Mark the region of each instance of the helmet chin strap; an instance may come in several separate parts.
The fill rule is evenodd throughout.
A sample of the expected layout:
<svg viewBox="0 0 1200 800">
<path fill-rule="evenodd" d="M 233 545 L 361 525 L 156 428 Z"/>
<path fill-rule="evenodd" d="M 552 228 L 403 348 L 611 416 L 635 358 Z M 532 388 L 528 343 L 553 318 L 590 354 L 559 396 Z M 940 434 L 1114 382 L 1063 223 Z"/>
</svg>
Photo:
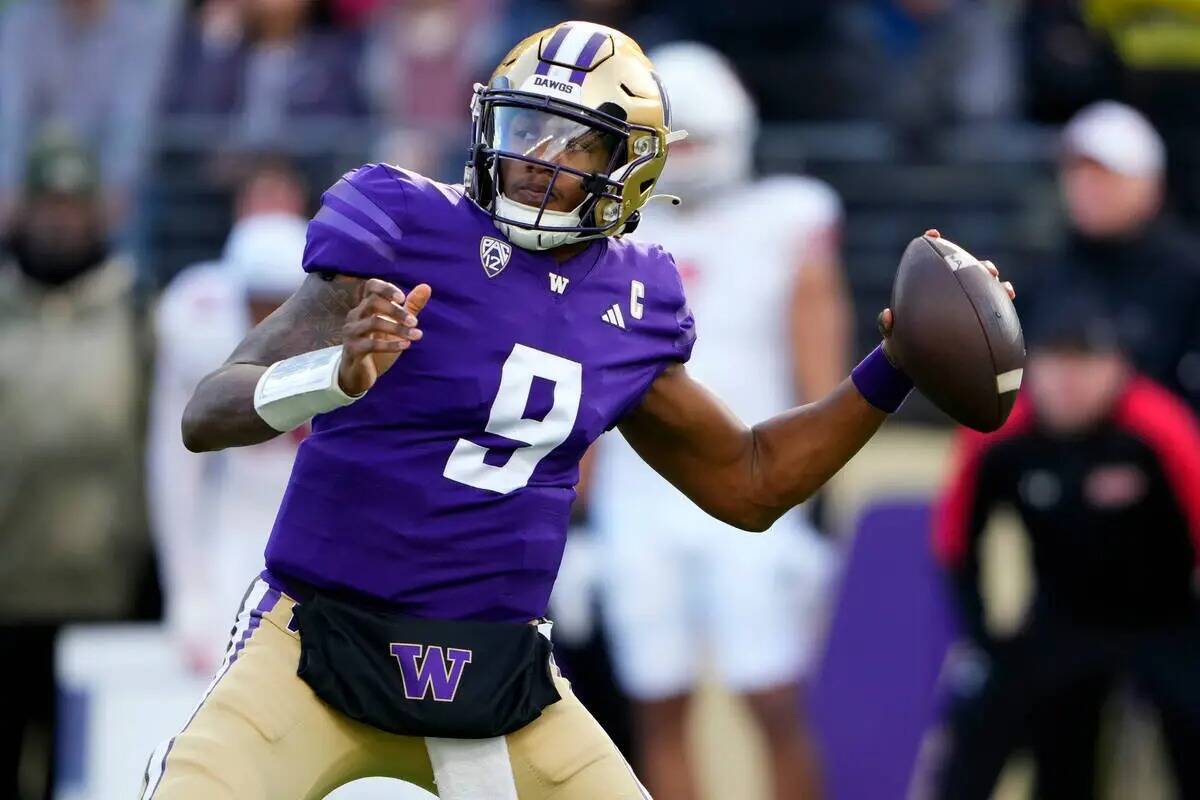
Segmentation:
<svg viewBox="0 0 1200 800">
<path fill-rule="evenodd" d="M 595 237 L 595 234 L 583 234 L 577 231 L 555 231 L 554 228 L 577 228 L 581 223 L 579 210 L 581 206 L 571 211 L 555 211 L 547 209 L 541 212 L 540 229 L 534 229 L 515 224 L 496 220 L 495 225 L 513 244 L 528 250 L 545 250 Z M 539 212 L 537 208 L 512 200 L 500 192 L 495 199 L 496 214 L 531 226 L 537 222 Z"/>
</svg>

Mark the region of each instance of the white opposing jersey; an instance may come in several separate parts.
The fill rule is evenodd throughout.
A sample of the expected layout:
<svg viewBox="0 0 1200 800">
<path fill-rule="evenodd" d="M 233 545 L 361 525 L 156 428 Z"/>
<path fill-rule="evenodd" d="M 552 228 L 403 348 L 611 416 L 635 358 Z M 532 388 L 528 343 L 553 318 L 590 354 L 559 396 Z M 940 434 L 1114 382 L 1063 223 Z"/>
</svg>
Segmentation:
<svg viewBox="0 0 1200 800">
<path fill-rule="evenodd" d="M 180 423 L 184 408 L 200 379 L 220 366 L 252 327 L 244 287 L 227 264 L 211 263 L 185 269 L 162 294 L 156 313 L 157 353 L 148 445 L 148 498 L 159 548 L 169 622 L 188 637 L 215 636 L 218 645 L 228 626 L 227 621 L 252 577 L 262 569 L 264 547 L 290 472 L 300 438 L 288 433 L 259 445 L 201 454 L 188 453 L 181 442 Z"/>
<path fill-rule="evenodd" d="M 674 256 L 696 324 L 698 337 L 687 372 L 714 391 L 747 425 L 755 423 L 796 405 L 788 317 L 798 265 L 803 262 L 805 244 L 840 223 L 840 203 L 832 188 L 813 178 L 780 176 L 749 183 L 739 189 L 715 195 L 689 210 L 687 198 L 680 209 L 650 208 L 635 236 L 660 244 Z M 604 528 L 631 528 L 640 533 L 657 527 L 657 520 L 671 528 L 718 525 L 642 462 L 620 436 L 608 436 L 601 442 L 595 480 L 596 506 Z"/>
</svg>

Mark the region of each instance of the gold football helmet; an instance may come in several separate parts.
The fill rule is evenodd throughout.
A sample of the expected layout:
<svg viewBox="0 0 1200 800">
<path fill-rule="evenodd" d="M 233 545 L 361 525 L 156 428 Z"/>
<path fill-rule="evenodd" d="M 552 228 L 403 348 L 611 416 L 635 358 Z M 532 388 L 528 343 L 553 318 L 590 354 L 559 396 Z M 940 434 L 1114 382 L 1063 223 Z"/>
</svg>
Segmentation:
<svg viewBox="0 0 1200 800">
<path fill-rule="evenodd" d="M 565 244 L 632 231 L 665 165 L 668 143 L 687 134 L 671 131 L 670 104 L 651 64 L 635 41 L 614 29 L 586 22 L 565 22 L 526 38 L 506 55 L 486 86 L 476 84 L 472 105 L 473 142 L 464 182 L 469 195 L 494 218 L 498 228 L 516 245 L 529 249 L 548 249 Z M 557 210 L 547 207 L 568 182 L 582 188 L 585 198 L 572 210 Z M 532 178 L 506 187 L 504 174 L 515 174 L 513 164 Z"/>
</svg>

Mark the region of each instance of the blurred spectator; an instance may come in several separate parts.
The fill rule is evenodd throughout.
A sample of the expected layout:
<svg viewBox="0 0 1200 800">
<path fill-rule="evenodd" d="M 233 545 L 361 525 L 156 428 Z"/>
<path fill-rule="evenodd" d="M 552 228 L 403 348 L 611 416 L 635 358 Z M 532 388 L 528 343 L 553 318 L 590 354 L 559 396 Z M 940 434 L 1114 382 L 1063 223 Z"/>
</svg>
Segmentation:
<svg viewBox="0 0 1200 800">
<path fill-rule="evenodd" d="M 1117 95 L 1147 112 L 1160 123 L 1173 120 L 1200 122 L 1200 111 L 1193 100 L 1200 87 L 1200 9 L 1193 3 L 1156 0 L 1035 0 L 1027 5 L 1024 25 L 1029 85 L 1035 111 L 1051 112 L 1046 121 L 1062 121 L 1066 116 L 1054 116 L 1064 110 L 1071 114 L 1085 102 Z"/>
<path fill-rule="evenodd" d="M 0 648 L 5 655 L 2 681 L 10 687 L 0 719 L 0 796 L 21 799 L 50 797 L 55 707 L 53 657 L 57 627 L 75 620 L 119 619 L 130 615 L 147 566 L 148 552 L 140 480 L 143 334 L 132 301 L 132 266 L 108 251 L 97 168 L 81 150 L 64 141 L 37 145 L 25 170 L 26 190 L 17 207 L 8 246 L 12 257 L 0 267 L 0 425 L 5 432 L 0 454 Z"/>
<path fill-rule="evenodd" d="M 348 27 L 357 27 L 367 24 L 381 8 L 390 4 L 390 0 L 331 0 L 333 16 L 339 24 Z"/>
<path fill-rule="evenodd" d="M 1121 97 L 1147 115 L 1163 134 L 1169 149 L 1168 192 L 1176 209 L 1193 222 L 1200 221 L 1200 146 L 1197 134 L 1200 129 L 1200 19 L 1200 4 L 1178 2 L 1146 2 L 1142 0 L 1087 0 L 1084 4 L 1089 24 L 1106 34 L 1122 67 Z"/>
<path fill-rule="evenodd" d="M 1062 123 L 1084 106 L 1103 98 L 1117 96 L 1120 83 L 1120 64 L 1109 37 L 1087 24 L 1082 3 L 1077 0 L 1032 0 L 1026 3 L 1019 34 L 1023 65 L 1024 106 L 1027 116 L 1041 122 Z"/>
<path fill-rule="evenodd" d="M 166 92 L 166 112 L 178 115 L 221 115 L 235 119 L 234 144 L 244 147 L 283 146 L 297 137 L 296 122 L 362 117 L 367 111 L 361 80 L 362 41 L 359 35 L 318 24 L 317 14 L 322 8 L 316 0 L 200 0 L 184 22 L 176 53 L 175 64 Z"/>
<path fill-rule="evenodd" d="M 469 120 L 469 106 L 473 83 L 485 81 L 496 61 L 484 62 L 495 49 L 498 15 L 491 0 L 415 0 L 386 7 L 373 25 L 368 74 L 374 105 L 383 110 L 392 132 L 382 157 L 404 167 L 460 181 L 466 150 L 462 134 Z M 532 28 L 513 39 L 514 43 L 539 29 Z"/>
<path fill-rule="evenodd" d="M 799 119 L 866 118 L 913 125 L 1004 117 L 1012 111 L 1016 95 L 1015 66 L 1005 22 L 989 3 L 978 0 L 806 0 L 784 4 L 773 0 L 743 0 L 737 3 L 696 3 L 685 0 L 664 0 L 652 6 L 662 17 L 645 14 L 639 20 L 662 20 L 659 30 L 679 29 L 718 48 L 734 63 L 767 121 L 790 121 Z"/>
<path fill-rule="evenodd" d="M 1083 0 L 1084 12 L 1089 26 L 1107 37 L 1123 68 L 1122 97 L 1148 114 L 1160 125 L 1181 122 L 1193 125 L 1200 124 L 1200 105 L 1195 101 L 1200 92 L 1200 5 L 1182 2 L 1148 2 L 1144 0 Z"/>
<path fill-rule="evenodd" d="M 618 677 L 636 701 L 641 770 L 652 793 L 661 800 L 697 797 L 685 730 L 690 700 L 703 674 L 705 655 L 714 659 L 718 680 L 744 699 L 768 746 L 774 798 L 813 798 L 821 796 L 818 756 L 807 727 L 798 683 L 814 660 L 820 638 L 824 594 L 833 573 L 833 554 L 802 511 L 790 514 L 768 535 L 750 536 L 710 518 L 647 467 L 624 442 L 610 437 L 600 446 L 591 506 L 600 518 L 607 569 L 607 609 Z M 762 419 L 798 403 L 819 399 L 832 390 L 846 373 L 849 359 L 849 315 L 839 251 L 840 202 L 829 186 L 809 178 L 776 176 L 754 181 L 750 168 L 758 123 L 752 102 L 725 59 L 705 45 L 678 42 L 650 53 L 671 99 L 674 128 L 689 130 L 689 139 L 673 144 L 661 187 L 684 196 L 681 208 L 649 208 L 635 236 L 661 244 L 674 254 L 694 313 L 712 326 L 689 362 L 689 373 L 714 389 L 744 419 Z"/>
<path fill-rule="evenodd" d="M 194 454 L 184 449 L 179 428 L 183 410 L 198 382 L 227 358 L 251 327 L 261 321 L 298 287 L 304 275 L 299 266 L 305 240 L 305 189 L 296 173 L 281 162 L 270 160 L 251 172 L 235 201 L 236 219 L 220 261 L 198 264 L 182 271 L 161 295 L 155 322 L 158 345 L 148 439 L 148 497 L 159 550 L 168 624 L 190 669 L 208 674 L 220 661 L 230 622 L 245 591 L 247 578 L 262 570 L 262 552 L 291 469 L 299 438 L 288 434 L 257 446 L 216 453 Z"/>
<path fill-rule="evenodd" d="M 832 40 L 831 14 L 838 4 L 835 0 L 798 0 L 789 3 L 776 0 L 740 0 L 736 3 L 696 2 L 692 0 L 658 0 L 652 3 L 598 1 L 588 5 L 626 6 L 643 10 L 635 30 L 627 30 L 648 48 L 665 41 L 691 37 L 717 48 L 732 62 L 756 102 L 761 117 L 767 121 L 789 121 L 801 118 L 826 118 L 841 101 L 838 88 L 831 84 L 830 60 L 837 55 L 838 45 Z M 658 13 L 651 15 L 648 6 Z"/>
<path fill-rule="evenodd" d="M 1028 113 L 1038 121 L 1060 123 L 1088 103 L 1105 98 L 1121 99 L 1149 116 L 1168 143 L 1171 164 L 1167 172 L 1168 191 L 1177 211 L 1193 219 L 1200 218 L 1200 149 L 1196 145 L 1196 131 L 1200 124 L 1200 58 L 1200 7 L 1190 3 L 1135 0 L 1041 0 L 1028 4 L 1022 27 L 1025 59 L 1025 81 Z"/>
<path fill-rule="evenodd" d="M 235 226 L 227 242 L 227 249 L 235 243 L 236 224 L 255 217 L 274 215 L 307 219 L 308 192 L 304 179 L 290 160 L 278 156 L 258 154 L 240 170 L 241 180 L 234 198 L 233 209 Z"/>
<path fill-rule="evenodd" d="M 681 13 L 680 9 L 670 8 L 671 2 L 643 0 L 522 0 L 499 4 L 504 10 L 501 31 L 495 42 L 507 47 L 539 31 L 569 19 L 583 20 L 615 28 L 632 37 L 646 51 L 658 44 L 678 38 L 682 27 L 686 25 L 687 13 Z M 505 52 L 497 52 L 486 61 L 491 65 L 499 62 Z M 694 13 L 701 13 L 710 4 L 692 4 Z"/>
<path fill-rule="evenodd" d="M 987 120 L 1010 116 L 1015 110 L 1017 80 L 1016 63 L 1007 26 L 990 3 L 979 0 L 855 0 L 839 4 L 834 25 L 839 46 L 835 69 L 841 80 L 842 113 L 848 116 L 893 122 L 908 128 L 921 129 L 948 122 Z"/>
<path fill-rule="evenodd" d="M 1070 240 L 1041 272 L 1028 294 L 1027 321 L 1057 315 L 1062 298 L 1084 292 L 1104 299 L 1138 370 L 1182 395 L 1195 408 L 1200 409 L 1200 244 L 1163 211 L 1165 150 L 1161 139 L 1144 117 L 1125 105 L 1103 101 L 1080 112 L 1063 131 L 1059 181 L 1071 228 Z"/>
<path fill-rule="evenodd" d="M 1200 797 L 1200 682 L 1200 617 L 1194 581 L 1200 532 L 1200 429 L 1187 407 L 1165 390 L 1135 373 L 1116 347 L 1116 330 L 1103 319 L 1069 310 L 1047 324 L 1029 358 L 1027 388 L 1007 424 L 994 435 L 964 434 L 935 531 L 935 548 L 957 587 L 970 649 L 959 652 L 951 664 L 950 752 L 941 777 L 939 795 L 950 800 L 987 799 L 1006 759 L 1018 746 L 1031 745 L 1036 765 L 1037 798 L 1097 798 L 1097 742 L 1102 708 L 1111 692 L 1127 679 L 1157 706 L 1181 797 Z M 980 586 L 981 538 L 991 512 L 1004 505 L 1016 509 L 1031 544 L 1034 597 L 1018 634 L 1001 639 L 988 632 Z"/>
<path fill-rule="evenodd" d="M 147 133 L 162 70 L 172 4 L 127 0 L 19 0 L 3 11 L 0 23 L 0 211 L 10 206 L 22 181 L 22 169 L 29 145 L 51 129 L 59 129 L 92 147 L 98 155 L 108 223 L 121 224 L 130 208 L 147 144 Z"/>
</svg>

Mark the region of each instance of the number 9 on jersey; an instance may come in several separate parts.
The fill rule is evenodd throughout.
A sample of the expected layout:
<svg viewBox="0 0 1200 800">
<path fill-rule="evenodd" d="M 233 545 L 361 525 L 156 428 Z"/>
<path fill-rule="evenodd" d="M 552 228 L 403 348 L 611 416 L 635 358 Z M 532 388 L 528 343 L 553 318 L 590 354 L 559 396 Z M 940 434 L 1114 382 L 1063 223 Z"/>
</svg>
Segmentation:
<svg viewBox="0 0 1200 800">
<path fill-rule="evenodd" d="M 503 365 L 500 384 L 484 431 L 526 445 L 517 449 L 503 466 L 494 466 L 484 462 L 488 449 L 465 438 L 457 441 L 443 472 L 444 477 L 469 486 L 504 494 L 525 486 L 542 459 L 567 439 L 575 424 L 582 392 L 582 366 L 577 362 L 518 343 Z M 552 406 L 543 419 L 524 417 L 535 376 L 554 383 Z"/>
</svg>

